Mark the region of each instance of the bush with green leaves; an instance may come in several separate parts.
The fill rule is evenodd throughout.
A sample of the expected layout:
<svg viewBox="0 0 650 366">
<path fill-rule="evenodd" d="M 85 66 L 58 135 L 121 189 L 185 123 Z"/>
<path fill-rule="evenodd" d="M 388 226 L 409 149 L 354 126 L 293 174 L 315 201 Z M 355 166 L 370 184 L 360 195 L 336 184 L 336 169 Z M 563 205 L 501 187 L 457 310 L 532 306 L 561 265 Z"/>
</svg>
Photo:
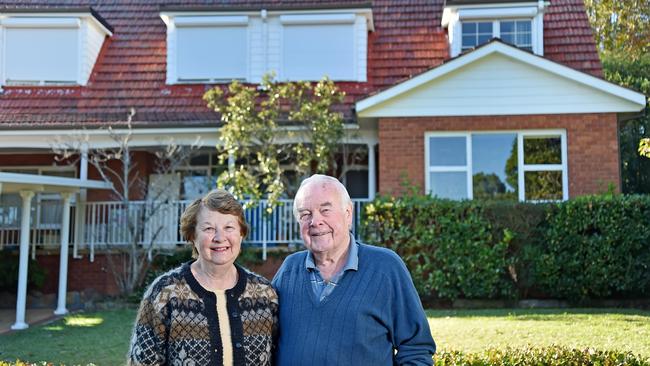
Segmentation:
<svg viewBox="0 0 650 366">
<path fill-rule="evenodd" d="M 467 298 L 492 298 L 512 295 L 513 286 L 508 277 L 507 268 L 512 264 L 507 254 L 512 237 L 508 231 L 495 233 L 490 222 L 486 219 L 480 204 L 471 201 L 461 202 L 431 198 L 412 191 L 401 198 L 383 197 L 377 199 L 366 207 L 364 225 L 367 240 L 373 244 L 387 247 L 395 251 L 403 258 L 411 272 L 417 289 L 422 294 L 435 293 L 438 297 L 446 299 Z"/>
<path fill-rule="evenodd" d="M 612 196 L 586 196 L 558 204 L 556 209 L 548 212 L 547 219 L 548 223 L 543 241 L 537 251 L 539 255 L 533 266 L 535 282 L 553 297 L 581 300 L 591 298 L 598 298 L 647 295 L 650 291 L 650 197 L 637 195 L 616 195 Z"/>
<path fill-rule="evenodd" d="M 401 197 L 379 197 L 367 206 L 364 213 L 364 236 L 369 243 L 393 249 L 403 258 L 411 272 L 416 288 L 422 297 L 454 300 L 460 298 L 498 298 L 502 299 L 523 298 L 555 298 L 578 302 L 590 299 L 643 297 L 650 293 L 650 196 L 603 195 L 582 197 L 565 202 L 540 204 L 499 201 L 456 201 L 436 199 L 411 189 Z"/>
<path fill-rule="evenodd" d="M 650 360 L 641 357 L 630 352 L 614 351 L 603 351 L 591 349 L 580 350 L 557 346 L 541 348 L 532 347 L 524 349 L 509 348 L 503 349 L 490 349 L 476 353 L 464 353 L 459 351 L 439 352 L 434 357 L 434 366 L 537 366 L 541 365 L 550 366 L 582 365 L 605 366 L 616 366 L 620 365 L 635 366 L 650 366 Z"/>
<path fill-rule="evenodd" d="M 0 251 L 0 291 L 4 291 L 15 292 L 17 289 L 19 270 L 19 256 L 13 252 L 8 250 Z M 44 284 L 46 276 L 46 271 L 39 265 L 37 261 L 30 258 L 28 261 L 28 287 L 31 289 L 40 289 Z"/>
</svg>

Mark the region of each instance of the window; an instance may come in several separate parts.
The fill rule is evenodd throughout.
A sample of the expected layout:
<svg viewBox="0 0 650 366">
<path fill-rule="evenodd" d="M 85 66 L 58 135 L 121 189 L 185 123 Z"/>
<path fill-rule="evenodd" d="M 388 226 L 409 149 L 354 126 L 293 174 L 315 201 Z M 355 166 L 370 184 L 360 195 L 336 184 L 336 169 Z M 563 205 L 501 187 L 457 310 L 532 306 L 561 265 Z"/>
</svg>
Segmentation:
<svg viewBox="0 0 650 366">
<path fill-rule="evenodd" d="M 429 133 L 426 138 L 426 156 L 427 174 L 425 178 L 427 190 L 430 194 L 443 198 L 456 199 L 494 199 L 538 201 L 554 201 L 568 198 L 566 178 L 565 135 L 564 131 L 552 132 L 526 132 L 466 133 Z"/>
<path fill-rule="evenodd" d="M 524 2 L 516 3 L 509 2 L 482 4 L 469 4 L 458 1 L 447 1 L 443 13 L 441 25 L 448 30 L 451 57 L 457 56 L 462 52 L 481 45 L 493 38 L 499 38 L 504 42 L 532 52 L 538 55 L 543 55 L 543 22 L 544 8 L 548 6 L 548 2 L 540 2 L 528 3 Z"/>
<path fill-rule="evenodd" d="M 367 81 L 367 32 L 372 29 L 372 14 L 370 8 L 350 9 L 330 9 L 292 11 L 282 10 L 239 11 L 208 11 L 198 16 L 196 11 L 168 6 L 162 6 L 161 17 L 167 26 L 167 84 L 209 82 L 228 83 L 235 79 L 258 84 L 266 73 L 274 73 L 277 78 L 284 81 L 319 80 L 324 76 L 336 81 Z"/>
<path fill-rule="evenodd" d="M 89 77 L 105 37 L 111 35 L 112 29 L 99 15 L 89 8 L 89 13 L 61 13 L 37 15 L 33 13 L 7 13 L 0 20 L 0 50 L 5 51 L 0 53 L 0 85 L 24 85 L 28 86 L 47 85 L 85 85 Z"/>
<path fill-rule="evenodd" d="M 482 44 L 487 43 L 493 36 L 493 26 L 492 22 L 463 22 L 462 25 L 462 51 L 470 49 Z"/>
<path fill-rule="evenodd" d="M 247 65 L 247 34 L 248 16 L 228 17 L 187 17 L 176 20 L 177 34 L 176 70 L 178 82 L 203 82 L 224 80 L 229 82 L 233 79 L 245 80 L 248 74 Z"/>
<path fill-rule="evenodd" d="M 188 165 L 179 169 L 181 176 L 181 199 L 187 200 L 191 199 L 195 199 L 203 196 L 216 187 L 217 178 L 223 172 L 227 170 L 227 166 L 219 164 L 219 160 L 217 154 L 213 153 L 202 153 L 191 158 Z"/>
<path fill-rule="evenodd" d="M 491 21 L 469 22 L 462 22 L 462 52 L 488 42 L 492 38 L 499 38 L 505 42 L 516 46 L 520 48 L 532 51 L 532 32 L 530 20 L 511 20 L 507 21 Z"/>
<path fill-rule="evenodd" d="M 325 75 L 334 80 L 355 80 L 355 57 L 354 42 L 355 38 L 354 23 L 356 17 L 352 14 L 313 18 L 286 16 L 281 17 L 283 37 L 282 44 L 282 65 L 281 78 L 289 80 L 319 80 Z M 324 24 L 320 22 L 329 22 Z"/>
<path fill-rule="evenodd" d="M 514 21 L 500 21 L 500 38 L 505 42 L 515 45 L 520 48 L 532 51 L 532 34 L 531 21 L 525 20 L 518 20 Z"/>
</svg>

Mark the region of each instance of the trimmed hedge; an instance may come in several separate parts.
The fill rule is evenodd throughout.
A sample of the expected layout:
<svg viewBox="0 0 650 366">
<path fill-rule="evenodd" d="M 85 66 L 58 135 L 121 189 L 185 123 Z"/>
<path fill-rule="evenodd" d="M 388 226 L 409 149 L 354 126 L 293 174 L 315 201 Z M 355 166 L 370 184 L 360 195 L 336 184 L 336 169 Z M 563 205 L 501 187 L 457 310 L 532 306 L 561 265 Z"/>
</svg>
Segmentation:
<svg viewBox="0 0 650 366">
<path fill-rule="evenodd" d="M 636 366 L 650 366 L 649 360 L 628 352 L 614 351 L 600 351 L 591 349 L 579 350 L 556 346 L 551 347 L 519 349 L 508 348 L 504 349 L 491 349 L 478 353 L 464 353 L 456 351 L 448 352 L 439 352 L 434 357 L 434 366 L 538 366 L 542 365 L 549 366 L 585 365 L 602 366 L 617 366 L 621 365 Z"/>
<path fill-rule="evenodd" d="M 388 247 L 400 254 L 411 271 L 416 287 L 422 296 L 453 300 L 459 298 L 492 298 L 507 299 L 537 297 L 548 297 L 578 301 L 601 298 L 640 297 L 650 293 L 650 197 L 617 195 L 587 196 L 561 203 L 538 204 L 500 201 L 454 201 L 438 199 L 411 191 L 400 198 L 379 197 L 366 207 L 363 220 L 364 236 L 369 243 Z"/>
</svg>

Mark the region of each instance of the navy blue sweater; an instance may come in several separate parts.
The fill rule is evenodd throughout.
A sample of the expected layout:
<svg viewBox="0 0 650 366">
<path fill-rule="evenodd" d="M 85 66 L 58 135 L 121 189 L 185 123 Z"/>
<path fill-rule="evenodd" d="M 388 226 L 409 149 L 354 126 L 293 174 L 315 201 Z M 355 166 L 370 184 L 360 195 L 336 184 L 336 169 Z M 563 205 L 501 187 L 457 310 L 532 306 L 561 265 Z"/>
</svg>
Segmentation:
<svg viewBox="0 0 650 366">
<path fill-rule="evenodd" d="M 317 300 L 311 286 L 309 274 L 305 266 L 306 250 L 287 257 L 273 280 L 273 284 L 278 293 L 280 304 L 279 312 L 280 334 L 276 357 L 277 365 L 307 365 L 311 366 L 328 365 L 370 365 L 374 366 L 391 365 L 431 365 L 435 346 L 424 311 L 408 271 L 400 257 L 388 249 L 359 244 L 359 260 L 358 271 L 348 271 L 331 294 L 321 302 Z"/>
</svg>

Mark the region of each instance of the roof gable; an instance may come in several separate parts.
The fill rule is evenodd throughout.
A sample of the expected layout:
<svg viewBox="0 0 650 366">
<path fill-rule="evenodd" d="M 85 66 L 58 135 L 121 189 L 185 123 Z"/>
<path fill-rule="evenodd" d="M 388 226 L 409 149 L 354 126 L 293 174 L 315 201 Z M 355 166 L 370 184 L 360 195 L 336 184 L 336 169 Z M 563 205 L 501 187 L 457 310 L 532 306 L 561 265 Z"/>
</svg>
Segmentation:
<svg viewBox="0 0 650 366">
<path fill-rule="evenodd" d="M 497 115 L 617 112 L 634 112 L 642 110 L 646 104 L 644 95 L 518 49 L 495 40 L 486 45 L 368 98 L 358 101 L 355 108 L 360 117 L 444 116 L 463 115 Z"/>
</svg>

